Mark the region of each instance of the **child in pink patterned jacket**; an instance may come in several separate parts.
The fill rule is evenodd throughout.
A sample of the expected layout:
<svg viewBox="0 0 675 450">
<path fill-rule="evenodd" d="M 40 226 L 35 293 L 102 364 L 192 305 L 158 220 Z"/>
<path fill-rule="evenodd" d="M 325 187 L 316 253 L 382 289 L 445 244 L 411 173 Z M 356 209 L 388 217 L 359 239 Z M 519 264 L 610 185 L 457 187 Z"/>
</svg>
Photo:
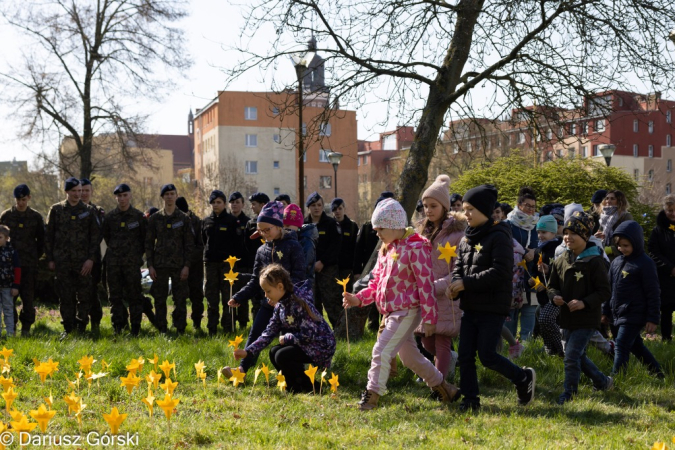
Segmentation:
<svg viewBox="0 0 675 450">
<path fill-rule="evenodd" d="M 445 402 L 452 402 L 459 398 L 458 388 L 444 381 L 443 375 L 419 352 L 414 337 L 414 330 L 422 321 L 426 336 L 434 335 L 438 314 L 432 279 L 431 247 L 429 241 L 407 227 L 406 213 L 400 204 L 392 199 L 386 199 L 379 203 L 372 215 L 371 222 L 383 244 L 376 265 L 372 272 L 368 287 L 356 294 L 345 293 L 343 303 L 345 307 L 365 305 L 375 302 L 385 321 L 385 329 L 380 335 L 373 349 L 371 367 L 368 373 L 367 387 L 359 404 L 362 411 L 376 408 L 380 396 L 385 394 L 393 357 L 398 354 L 403 364 L 417 374 Z"/>
</svg>

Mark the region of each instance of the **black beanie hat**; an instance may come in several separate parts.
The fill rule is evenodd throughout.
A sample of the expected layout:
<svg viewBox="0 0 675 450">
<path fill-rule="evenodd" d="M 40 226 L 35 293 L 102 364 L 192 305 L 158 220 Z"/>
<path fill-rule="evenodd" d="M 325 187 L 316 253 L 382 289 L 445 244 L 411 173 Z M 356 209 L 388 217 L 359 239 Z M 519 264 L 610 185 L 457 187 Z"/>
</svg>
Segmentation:
<svg viewBox="0 0 675 450">
<path fill-rule="evenodd" d="M 178 197 L 176 200 L 176 207 L 180 210 L 185 213 L 187 213 L 189 208 L 188 205 L 187 200 L 183 197 Z"/>
<path fill-rule="evenodd" d="M 490 219 L 494 210 L 498 195 L 497 189 L 492 185 L 481 185 L 467 191 L 463 198 L 463 202 L 468 203 L 478 210 L 489 219 Z"/>
</svg>

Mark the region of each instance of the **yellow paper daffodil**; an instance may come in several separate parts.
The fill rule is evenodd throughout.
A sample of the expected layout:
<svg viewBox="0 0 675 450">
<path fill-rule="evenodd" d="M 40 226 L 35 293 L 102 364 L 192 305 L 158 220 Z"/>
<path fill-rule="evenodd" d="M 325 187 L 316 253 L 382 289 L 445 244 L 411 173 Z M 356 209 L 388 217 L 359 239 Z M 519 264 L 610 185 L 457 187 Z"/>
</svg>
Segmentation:
<svg viewBox="0 0 675 450">
<path fill-rule="evenodd" d="M 0 359 L 0 373 L 5 374 L 5 373 L 9 374 L 11 370 L 11 366 L 8 361 L 9 360 L 4 359 Z"/>
<path fill-rule="evenodd" d="M 318 367 L 312 366 L 312 364 L 309 364 L 309 368 L 308 369 L 304 371 L 305 375 L 309 378 L 312 384 L 313 390 L 314 394 L 315 392 L 314 383 L 315 379 L 315 375 L 317 371 Z"/>
<path fill-rule="evenodd" d="M 262 371 L 263 370 L 259 367 L 255 370 L 254 375 L 254 381 L 253 385 L 254 387 L 256 383 L 259 376 Z"/>
<path fill-rule="evenodd" d="M 201 373 L 200 371 L 199 378 L 202 380 L 204 388 L 206 387 L 206 377 L 207 377 L 206 373 L 202 371 Z"/>
<path fill-rule="evenodd" d="M 102 371 L 108 371 L 109 368 L 111 364 L 106 362 L 107 361 L 103 360 L 101 361 Z"/>
<path fill-rule="evenodd" d="M 18 394 L 14 392 L 14 391 L 13 387 L 10 387 L 7 391 L 2 393 L 2 396 L 6 403 L 6 411 L 10 411 L 12 405 L 14 400 L 17 398 Z"/>
<path fill-rule="evenodd" d="M 148 408 L 149 412 L 149 416 L 152 417 L 153 415 L 153 410 L 155 401 L 155 397 L 153 396 L 153 392 L 150 390 L 148 390 L 148 396 L 144 398 L 141 400 Z"/>
<path fill-rule="evenodd" d="M 132 360 L 129 365 L 126 366 L 126 370 L 130 373 L 133 373 L 135 376 L 137 372 L 138 372 L 142 370 L 142 368 L 143 364 L 141 363 L 136 359 L 132 359 Z"/>
<path fill-rule="evenodd" d="M 538 289 L 540 285 L 541 286 L 545 286 L 541 282 L 539 278 L 540 277 L 534 277 L 533 280 L 535 284 L 533 285 L 534 289 Z"/>
<path fill-rule="evenodd" d="M 235 272 L 234 273 L 232 269 L 226 274 L 225 273 L 224 279 L 227 280 L 231 285 L 235 284 L 233 283 L 238 280 L 238 277 L 239 273 Z"/>
<path fill-rule="evenodd" d="M 343 292 L 347 293 L 347 286 L 349 282 L 350 278 L 349 275 L 348 277 L 342 280 L 336 279 L 337 284 L 341 285 L 343 288 Z"/>
<path fill-rule="evenodd" d="M 163 400 L 156 400 L 157 405 L 163 410 L 167 419 L 170 420 L 172 413 L 173 415 L 173 410 L 179 403 L 180 399 L 173 399 L 171 395 L 167 394 Z"/>
<path fill-rule="evenodd" d="M 28 433 L 32 432 L 34 428 L 39 424 L 36 423 L 28 422 L 27 417 L 23 416 L 20 421 L 12 421 L 10 422 L 12 429 L 16 434 L 20 436 L 26 436 L 21 433 Z"/>
<path fill-rule="evenodd" d="M 325 378 L 327 374 L 327 372 L 325 368 L 321 373 L 320 376 L 321 376 L 320 381 L 320 396 L 322 391 L 322 386 L 325 381 L 326 381 Z"/>
<path fill-rule="evenodd" d="M 41 404 L 37 410 L 33 410 L 29 413 L 32 418 L 36 421 L 42 433 L 46 433 L 47 426 L 52 418 L 56 415 L 56 411 L 47 410 L 44 404 Z"/>
<path fill-rule="evenodd" d="M 90 356 L 84 355 L 81 359 L 77 361 L 80 366 L 80 369 L 86 373 L 91 371 L 92 365 L 96 362 L 93 357 L 94 356 Z"/>
<path fill-rule="evenodd" d="M 201 372 L 203 372 L 205 368 L 206 367 L 204 362 L 201 360 L 199 360 L 197 364 L 196 362 L 194 365 L 196 371 L 196 375 L 198 379 L 199 377 Z"/>
<path fill-rule="evenodd" d="M 285 391 L 287 386 L 285 379 L 285 377 L 282 373 L 281 370 L 278 375 L 276 377 L 277 382 L 277 386 L 281 391 Z"/>
<path fill-rule="evenodd" d="M 53 399 L 52 392 L 50 389 L 50 392 L 49 397 L 45 397 L 44 399 L 46 403 L 48 408 L 51 409 L 53 404 Z"/>
<path fill-rule="evenodd" d="M 64 397 L 64 400 L 68 406 L 68 413 L 70 414 L 71 412 L 75 410 L 75 405 L 79 403 L 81 401 L 80 397 L 76 396 L 74 392 L 71 392 L 69 395 Z"/>
<path fill-rule="evenodd" d="M 538 263 L 536 264 L 541 265 L 543 262 L 543 254 L 541 253 L 539 254 Z"/>
<path fill-rule="evenodd" d="M 14 387 L 13 379 L 12 377 L 6 378 L 4 376 L 0 376 L 0 383 L 3 387 L 3 391 L 6 392 L 10 387 Z"/>
<path fill-rule="evenodd" d="M 156 391 L 158 389 L 158 385 L 160 380 L 161 380 L 161 374 L 157 373 L 153 370 L 144 378 L 147 382 L 149 387 L 152 385 Z"/>
<path fill-rule="evenodd" d="M 178 385 L 178 382 L 172 382 L 171 378 L 166 378 L 166 380 L 164 384 L 160 384 L 160 387 L 165 390 L 168 395 L 172 395 L 175 389 Z"/>
<path fill-rule="evenodd" d="M 9 414 L 12 420 L 19 422 L 25 416 L 22 412 L 12 409 L 13 410 L 9 411 Z"/>
<path fill-rule="evenodd" d="M 148 359 L 148 362 L 153 364 L 153 369 L 156 373 L 157 369 L 157 365 L 159 361 L 158 355 L 156 354 L 155 353 L 152 359 Z"/>
<path fill-rule="evenodd" d="M 335 374 L 331 372 L 332 377 L 329 380 L 329 382 L 331 386 L 331 391 L 335 393 L 337 392 L 337 387 L 339 386 L 338 375 Z"/>
<path fill-rule="evenodd" d="M 451 246 L 449 242 L 446 242 L 444 247 L 439 244 L 437 248 L 440 253 L 438 260 L 445 260 L 448 265 L 450 264 L 452 258 L 458 256 L 456 252 L 457 246 Z"/>
<path fill-rule="evenodd" d="M 38 373 L 41 382 L 43 383 L 46 381 L 46 377 L 51 374 L 51 367 L 48 365 L 44 364 L 40 364 L 34 368 L 34 371 Z"/>
<path fill-rule="evenodd" d="M 244 383 L 245 376 L 245 372 L 241 372 L 238 367 L 234 369 L 232 369 L 232 376 L 229 380 L 233 382 L 234 387 L 237 387 L 239 384 Z"/>
<path fill-rule="evenodd" d="M 107 422 L 111 429 L 111 434 L 115 435 L 119 433 L 119 429 L 121 425 L 127 418 L 128 414 L 119 414 L 117 407 L 113 407 L 110 414 L 103 414 L 103 419 Z"/>
<path fill-rule="evenodd" d="M 163 372 L 165 376 L 165 378 L 169 378 L 171 369 L 175 369 L 175 362 L 174 364 L 170 364 L 168 360 L 165 360 L 159 367 Z"/>
<path fill-rule="evenodd" d="M 49 376 L 52 377 L 54 373 L 59 371 L 58 367 L 60 363 L 58 362 L 53 361 L 50 357 L 47 362 L 43 364 L 46 364 L 50 369 Z"/>
<path fill-rule="evenodd" d="M 236 256 L 230 256 L 224 261 L 227 262 L 230 266 L 230 270 L 233 270 L 233 268 L 236 262 L 239 261 L 240 261 L 240 259 L 235 257 Z"/>
<path fill-rule="evenodd" d="M 229 344 L 228 347 L 233 347 L 235 351 L 236 350 L 240 347 L 239 346 L 243 341 L 243 335 L 237 335 L 234 340 L 229 340 Z"/>
<path fill-rule="evenodd" d="M 665 442 L 662 442 L 658 441 L 654 443 L 651 449 L 652 450 L 668 450 L 668 448 Z"/>
<path fill-rule="evenodd" d="M 137 387 L 141 380 L 141 378 L 130 372 L 127 377 L 120 377 L 121 383 L 120 387 L 121 386 L 126 388 L 129 394 L 131 394 L 134 388 Z"/>
<path fill-rule="evenodd" d="M 66 376 L 66 379 L 68 383 L 70 389 L 75 390 L 79 389 L 79 378 L 76 378 L 75 381 L 70 381 Z"/>
<path fill-rule="evenodd" d="M 0 353 L 6 361 L 9 361 L 9 358 L 13 356 L 14 349 L 7 349 L 4 345 L 2 351 L 0 351 Z"/>
<path fill-rule="evenodd" d="M 78 402 L 77 402 L 72 405 L 72 409 L 78 421 L 78 424 L 82 425 L 82 413 L 84 409 L 85 409 L 87 405 L 82 403 L 82 399 L 80 398 Z"/>
<path fill-rule="evenodd" d="M 270 372 L 268 366 L 265 365 L 265 363 L 262 363 L 262 367 L 261 370 L 262 372 L 265 376 L 268 387 L 269 387 L 269 376 Z"/>
<path fill-rule="evenodd" d="M 527 262 L 523 259 L 516 265 L 522 267 L 523 269 L 527 271 Z"/>
</svg>

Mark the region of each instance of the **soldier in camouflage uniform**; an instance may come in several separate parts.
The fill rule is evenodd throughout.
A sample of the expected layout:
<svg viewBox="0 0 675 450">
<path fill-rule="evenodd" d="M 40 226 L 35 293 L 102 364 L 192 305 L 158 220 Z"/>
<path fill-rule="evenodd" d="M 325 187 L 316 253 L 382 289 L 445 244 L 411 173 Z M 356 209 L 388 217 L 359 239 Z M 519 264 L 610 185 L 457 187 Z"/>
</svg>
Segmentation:
<svg viewBox="0 0 675 450">
<path fill-rule="evenodd" d="M 176 207 L 177 191 L 173 183 L 162 186 L 161 193 L 164 203 L 164 208 L 151 216 L 148 221 L 148 231 L 146 235 L 145 247 L 148 269 L 153 282 L 151 289 L 151 294 L 155 301 L 156 325 L 162 334 L 167 332 L 167 311 L 168 283 L 171 278 L 173 300 L 175 308 L 172 315 L 173 324 L 180 335 L 185 332 L 187 315 L 186 302 L 188 291 L 187 281 L 189 274 L 189 259 L 192 254 L 194 245 L 194 237 L 191 230 L 189 217 Z"/>
<path fill-rule="evenodd" d="M 236 244 L 237 252 L 243 252 L 240 254 L 230 253 L 242 260 L 237 263 L 236 271 L 242 274 L 248 274 L 252 273 L 253 262 L 257 248 L 261 245 L 261 241 L 257 239 L 257 243 L 251 243 L 252 258 L 250 252 L 245 251 L 249 234 L 256 231 L 255 222 L 253 220 L 253 228 L 249 229 L 250 218 L 243 213 L 244 201 L 243 195 L 240 192 L 236 191 L 230 195 L 228 200 L 231 211 L 231 215 L 235 217 Z M 248 305 L 243 305 L 236 309 L 235 318 L 241 328 L 246 328 L 249 321 L 249 309 Z M 233 286 L 234 293 L 246 286 L 246 279 L 240 276 Z M 226 332 L 231 331 L 232 325 L 230 320 L 230 324 L 224 325 Z M 253 302 L 255 310 L 253 318 L 258 309 L 257 302 Z"/>
<path fill-rule="evenodd" d="M 107 214 L 103 223 L 103 237 L 107 245 L 105 264 L 111 309 L 112 323 L 115 333 L 119 334 L 127 326 L 127 317 L 131 317 L 131 335 L 138 336 L 141 327 L 144 298 L 141 287 L 141 273 L 140 269 L 143 264 L 143 255 L 145 251 L 145 240 L 147 228 L 147 220 L 142 212 L 131 206 L 132 193 L 130 187 L 125 184 L 120 184 L 112 191 L 119 206 Z M 124 302 L 125 298 L 129 306 L 128 313 Z"/>
<path fill-rule="evenodd" d="M 43 218 L 40 213 L 27 206 L 31 198 L 30 190 L 26 184 L 20 184 L 14 189 L 15 205 L 10 209 L 4 211 L 0 216 L 0 224 L 8 226 L 10 230 L 10 238 L 13 246 L 18 253 L 21 266 L 22 278 L 19 293 L 23 306 L 20 315 L 15 314 L 15 325 L 20 320 L 22 328 L 21 332 L 22 336 L 28 336 L 32 325 L 35 321 L 34 297 L 36 276 L 38 269 L 38 260 L 44 252 L 45 231 Z"/>
<path fill-rule="evenodd" d="M 92 283 L 91 272 L 100 241 L 100 232 L 96 217 L 97 211 L 80 201 L 81 188 L 79 179 L 71 177 L 66 180 L 65 187 L 67 199 L 52 206 L 48 214 L 45 245 L 47 259 L 50 270 L 56 270 L 55 286 L 60 299 L 60 311 L 64 328 L 63 339 L 76 328 L 81 332 L 85 331 L 89 316 Z"/>
<path fill-rule="evenodd" d="M 104 268 L 103 268 L 100 244 L 103 239 L 101 235 L 101 241 L 99 241 L 99 247 L 94 262 L 91 275 L 92 279 L 91 301 L 90 302 L 91 306 L 89 315 L 91 322 L 91 332 L 95 334 L 100 334 L 100 325 L 103 315 L 102 307 L 99 295 L 99 286 L 102 280 Z M 89 179 L 84 178 L 80 180 L 82 190 L 81 199 L 83 203 L 90 206 L 96 210 L 96 217 L 98 225 L 101 229 L 104 219 L 105 213 L 104 209 L 94 204 L 91 200 L 93 193 L 93 185 Z"/>
<path fill-rule="evenodd" d="M 194 249 L 189 259 L 188 296 L 192 305 L 191 318 L 193 322 L 193 326 L 196 332 L 202 332 L 201 327 L 201 323 L 204 313 L 204 269 L 202 260 L 203 256 L 204 246 L 201 230 L 202 226 L 202 221 L 194 212 L 190 210 L 187 201 L 184 197 L 179 197 L 176 202 L 177 207 L 189 217 L 191 229 L 194 236 Z"/>
</svg>

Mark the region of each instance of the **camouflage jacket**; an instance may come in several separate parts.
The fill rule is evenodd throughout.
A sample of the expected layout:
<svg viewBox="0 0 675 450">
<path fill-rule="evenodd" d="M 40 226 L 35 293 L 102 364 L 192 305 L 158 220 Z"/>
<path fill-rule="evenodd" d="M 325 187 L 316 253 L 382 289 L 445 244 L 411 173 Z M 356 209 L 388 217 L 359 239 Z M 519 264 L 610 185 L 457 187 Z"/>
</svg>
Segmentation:
<svg viewBox="0 0 675 450">
<path fill-rule="evenodd" d="M 105 210 L 101 207 L 91 202 L 90 201 L 89 205 L 96 210 L 97 214 L 96 215 L 97 222 L 101 231 L 104 220 L 105 214 Z M 99 243 L 99 247 L 98 251 L 96 255 L 95 262 L 100 263 L 102 259 L 101 248 L 101 243 L 103 239 L 102 233 L 100 234 Z"/>
<path fill-rule="evenodd" d="M 106 264 L 114 266 L 131 265 L 136 265 L 140 268 L 143 264 L 143 255 L 145 251 L 145 241 L 147 230 L 147 220 L 142 212 L 132 207 L 125 211 L 121 211 L 118 207 L 107 214 L 103 222 L 102 234 L 107 246 L 105 257 Z"/>
<path fill-rule="evenodd" d="M 190 219 L 187 215 L 176 208 L 173 214 L 167 215 L 163 208 L 149 218 L 145 244 L 145 249 L 148 267 L 163 268 L 180 268 L 188 266 L 194 247 L 194 238 L 190 224 Z"/>
<path fill-rule="evenodd" d="M 48 261 L 53 261 L 57 264 L 81 264 L 90 259 L 94 261 L 99 250 L 100 238 L 100 230 L 97 218 L 98 211 L 80 201 L 74 207 L 65 200 L 52 206 L 48 214 L 46 230 L 45 250 Z"/>
<path fill-rule="evenodd" d="M 37 267 L 38 261 L 44 252 L 45 240 L 45 230 L 44 221 L 42 215 L 29 207 L 23 212 L 19 212 L 15 206 L 10 209 L 6 210 L 0 214 L 0 224 L 10 227 L 10 238 L 13 246 L 18 253 L 21 264 L 25 267 Z"/>
</svg>

